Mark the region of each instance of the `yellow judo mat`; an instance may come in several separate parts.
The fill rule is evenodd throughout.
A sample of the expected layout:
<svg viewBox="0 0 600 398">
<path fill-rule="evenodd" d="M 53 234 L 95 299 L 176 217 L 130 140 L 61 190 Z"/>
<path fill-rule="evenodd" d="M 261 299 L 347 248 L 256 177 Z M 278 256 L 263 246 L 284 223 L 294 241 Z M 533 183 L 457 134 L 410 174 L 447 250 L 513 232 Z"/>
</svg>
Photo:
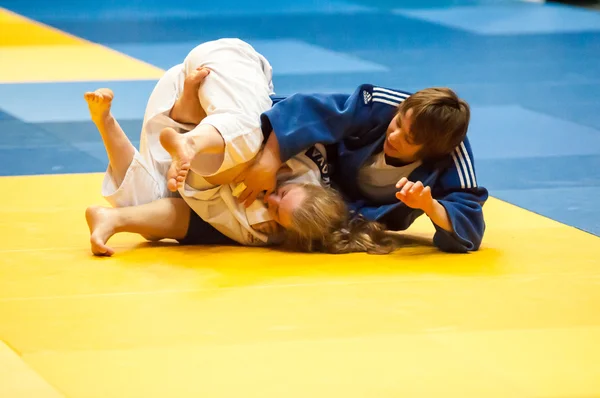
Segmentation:
<svg viewBox="0 0 600 398">
<path fill-rule="evenodd" d="M 442 254 L 431 245 L 432 227 L 424 216 L 408 232 L 405 245 L 391 256 L 294 254 L 259 248 L 181 247 L 173 242 L 149 243 L 134 235 L 116 235 L 108 243 L 117 250 L 113 258 L 93 258 L 83 211 L 91 204 L 105 204 L 100 196 L 101 174 L 73 174 L 65 175 L 0 178 L 0 398 L 71 397 L 75 398 L 224 397 L 329 397 L 590 398 L 600 396 L 600 238 L 591 235 L 492 198 L 484 207 L 488 228 L 481 251 L 466 255 Z M 33 22 L 8 11 L 0 11 L 0 39 L 0 83 L 28 82 L 157 79 L 163 70 L 114 51 Z"/>
<path fill-rule="evenodd" d="M 440 253 L 429 244 L 433 230 L 426 218 L 419 219 L 400 250 L 388 256 L 293 254 L 258 248 L 181 247 L 168 241 L 152 245 L 133 235 L 115 236 L 110 242 L 117 251 L 113 258 L 95 258 L 90 253 L 84 209 L 92 203 L 103 204 L 99 192 L 101 174 L 1 178 L 0 341 L 0 397 L 486 397 L 592 397 L 600 395 L 600 239 L 492 198 L 485 207 L 489 227 L 481 251 L 463 256 Z"/>
<path fill-rule="evenodd" d="M 51 82 L 63 82 L 105 80 L 139 80 L 160 78 L 165 72 L 158 68 L 98 44 L 90 42 L 28 19 L 0 7 L 0 27 L 3 31 L 0 35 L 0 83 Z"/>
</svg>

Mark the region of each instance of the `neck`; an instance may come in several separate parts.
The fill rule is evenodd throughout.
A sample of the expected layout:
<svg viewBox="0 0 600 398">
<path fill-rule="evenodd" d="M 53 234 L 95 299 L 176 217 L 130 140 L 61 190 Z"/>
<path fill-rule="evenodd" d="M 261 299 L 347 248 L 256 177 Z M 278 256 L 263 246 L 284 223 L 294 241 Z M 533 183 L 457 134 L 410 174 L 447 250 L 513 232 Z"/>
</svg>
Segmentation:
<svg viewBox="0 0 600 398">
<path fill-rule="evenodd" d="M 405 166 L 414 162 L 410 161 L 406 162 L 406 161 L 396 158 L 391 157 L 385 154 L 384 155 L 386 164 L 391 165 L 389 166 L 400 167 Z"/>
</svg>

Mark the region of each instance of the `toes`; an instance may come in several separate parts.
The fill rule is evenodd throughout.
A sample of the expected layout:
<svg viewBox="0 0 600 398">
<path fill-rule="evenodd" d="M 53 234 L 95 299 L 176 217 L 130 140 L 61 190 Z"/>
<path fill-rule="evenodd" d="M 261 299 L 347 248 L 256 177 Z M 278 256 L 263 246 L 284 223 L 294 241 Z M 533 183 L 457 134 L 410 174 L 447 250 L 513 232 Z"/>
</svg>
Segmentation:
<svg viewBox="0 0 600 398">
<path fill-rule="evenodd" d="M 114 254 L 114 250 L 107 246 L 99 239 L 93 236 L 90 240 L 92 248 L 92 253 L 97 256 L 110 256 Z"/>
<path fill-rule="evenodd" d="M 98 91 L 95 92 L 96 96 L 97 102 L 101 103 L 108 102 L 106 101 L 110 99 L 104 94 L 104 93 L 98 90 Z"/>
<path fill-rule="evenodd" d="M 110 101 L 113 99 L 114 95 L 114 94 L 111 89 L 106 88 L 102 88 L 95 91 L 98 96 L 102 99 L 106 101 Z"/>
<path fill-rule="evenodd" d="M 210 70 L 206 68 L 200 67 L 193 71 L 187 76 L 186 81 L 189 84 L 193 85 L 197 85 L 201 83 L 207 76 L 210 72 Z"/>
<path fill-rule="evenodd" d="M 92 251 L 95 256 L 102 257 L 109 257 L 113 255 L 114 254 L 114 250 L 107 247 L 105 248 L 103 248 L 102 251 L 94 250 L 92 250 Z"/>
<path fill-rule="evenodd" d="M 99 102 L 103 104 L 107 104 L 107 103 L 111 102 L 111 98 L 101 93 L 99 93 L 98 96 Z"/>
<path fill-rule="evenodd" d="M 87 102 L 90 103 L 98 103 L 98 97 L 97 93 L 93 92 L 87 92 L 89 93 L 85 93 L 84 97 Z"/>
<path fill-rule="evenodd" d="M 85 100 L 89 102 L 96 103 L 107 103 L 111 102 L 113 98 L 113 94 L 111 90 L 107 89 L 99 89 L 92 92 L 86 92 L 84 95 Z"/>
<path fill-rule="evenodd" d="M 101 250 L 97 248 L 93 248 L 92 251 L 93 255 L 101 257 L 105 256 L 109 256 L 106 253 L 106 251 Z"/>
<path fill-rule="evenodd" d="M 107 93 L 105 93 L 100 90 L 97 90 L 93 92 L 86 92 L 84 95 L 84 99 L 90 104 L 98 105 L 102 106 L 106 106 L 110 104 L 113 98 Z"/>
<path fill-rule="evenodd" d="M 175 179 L 169 179 L 169 180 L 167 184 L 167 188 L 172 192 L 177 192 L 178 189 L 177 182 Z"/>
<path fill-rule="evenodd" d="M 181 167 L 178 171 L 176 176 L 175 178 L 177 188 L 181 188 L 187 177 L 190 165 L 189 162 L 182 162 Z"/>
<path fill-rule="evenodd" d="M 202 68 L 202 70 L 200 71 L 203 76 L 206 76 L 211 73 L 210 69 L 206 68 Z"/>
<path fill-rule="evenodd" d="M 201 80 L 205 78 L 210 72 L 210 70 L 206 68 L 202 67 L 197 69 L 197 73 L 195 77 L 197 81 L 198 80 Z"/>
</svg>

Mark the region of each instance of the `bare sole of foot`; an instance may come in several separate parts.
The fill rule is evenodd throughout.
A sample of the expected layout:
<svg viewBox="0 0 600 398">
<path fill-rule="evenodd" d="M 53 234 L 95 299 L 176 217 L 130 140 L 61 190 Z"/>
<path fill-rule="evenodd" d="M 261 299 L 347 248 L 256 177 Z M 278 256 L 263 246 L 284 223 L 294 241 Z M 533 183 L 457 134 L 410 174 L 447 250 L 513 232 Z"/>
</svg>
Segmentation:
<svg viewBox="0 0 600 398">
<path fill-rule="evenodd" d="M 184 135 L 180 134 L 172 128 L 164 128 L 160 134 L 160 140 L 162 147 L 172 156 L 172 161 L 169 169 L 167 173 L 167 186 L 170 191 L 175 192 L 183 186 L 190 168 L 191 162 L 196 154 L 195 145 L 192 139 Z"/>
<path fill-rule="evenodd" d="M 92 92 L 87 92 L 84 94 L 84 98 L 87 102 L 90 113 L 91 119 L 94 121 L 98 121 L 102 120 L 110 115 L 111 104 L 114 97 L 114 93 L 110 89 L 106 88 L 101 88 Z"/>
<path fill-rule="evenodd" d="M 107 241 L 115 234 L 114 216 L 112 213 L 114 209 L 97 206 L 92 206 L 87 208 L 85 213 L 86 219 L 90 232 L 90 240 L 92 253 L 97 256 L 111 256 L 115 253 L 113 249 L 106 245 Z"/>
</svg>

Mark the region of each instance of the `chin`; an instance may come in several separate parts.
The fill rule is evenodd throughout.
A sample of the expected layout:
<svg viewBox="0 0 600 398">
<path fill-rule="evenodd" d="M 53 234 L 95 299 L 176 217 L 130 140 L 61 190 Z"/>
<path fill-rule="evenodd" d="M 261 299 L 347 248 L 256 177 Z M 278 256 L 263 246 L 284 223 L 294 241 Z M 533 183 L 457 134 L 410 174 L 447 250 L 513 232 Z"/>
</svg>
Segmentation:
<svg viewBox="0 0 600 398">
<path fill-rule="evenodd" d="M 386 142 L 386 145 L 384 145 L 383 150 L 384 154 L 391 157 L 396 157 L 396 155 L 399 155 L 394 151 L 389 149 L 389 147 Z"/>
<path fill-rule="evenodd" d="M 395 159 L 402 160 L 401 155 L 397 152 L 393 150 L 388 150 L 388 148 L 384 148 L 384 154 L 390 157 Z"/>
</svg>

